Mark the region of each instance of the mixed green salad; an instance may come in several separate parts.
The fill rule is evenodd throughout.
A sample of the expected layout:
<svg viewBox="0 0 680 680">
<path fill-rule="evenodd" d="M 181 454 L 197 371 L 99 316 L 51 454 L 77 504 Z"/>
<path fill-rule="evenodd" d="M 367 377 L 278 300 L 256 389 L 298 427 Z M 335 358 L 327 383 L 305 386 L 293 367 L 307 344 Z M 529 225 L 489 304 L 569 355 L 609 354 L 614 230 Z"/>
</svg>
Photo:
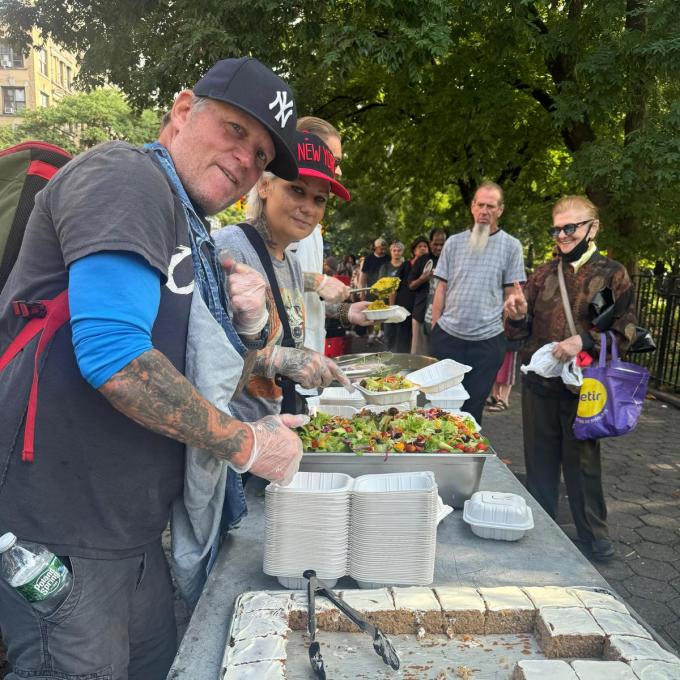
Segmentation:
<svg viewBox="0 0 680 680">
<path fill-rule="evenodd" d="M 393 408 L 378 414 L 364 409 L 350 419 L 318 412 L 308 424 L 298 429 L 305 452 L 354 452 L 359 454 L 371 452 L 394 453 L 485 453 L 490 449 L 488 440 L 477 432 L 473 419 L 449 413 L 437 408 L 402 411 Z"/>
<path fill-rule="evenodd" d="M 392 374 L 382 377 L 369 377 L 362 379 L 359 383 L 361 387 L 373 392 L 385 392 L 412 388 L 417 386 L 403 376 L 396 374 Z"/>
</svg>

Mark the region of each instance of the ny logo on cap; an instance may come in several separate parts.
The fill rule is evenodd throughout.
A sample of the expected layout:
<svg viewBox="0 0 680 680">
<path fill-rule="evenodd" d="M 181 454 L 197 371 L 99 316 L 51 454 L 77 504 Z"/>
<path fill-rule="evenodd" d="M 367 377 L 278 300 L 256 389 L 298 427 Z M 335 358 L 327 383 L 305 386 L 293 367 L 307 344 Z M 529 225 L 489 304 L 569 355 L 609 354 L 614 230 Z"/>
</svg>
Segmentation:
<svg viewBox="0 0 680 680">
<path fill-rule="evenodd" d="M 275 114 L 275 119 L 280 122 L 281 128 L 285 128 L 287 122 L 293 111 L 293 101 L 287 101 L 287 91 L 276 91 L 276 97 L 273 101 L 269 103 L 269 109 L 272 110 L 275 106 L 279 106 L 278 113 Z"/>
</svg>

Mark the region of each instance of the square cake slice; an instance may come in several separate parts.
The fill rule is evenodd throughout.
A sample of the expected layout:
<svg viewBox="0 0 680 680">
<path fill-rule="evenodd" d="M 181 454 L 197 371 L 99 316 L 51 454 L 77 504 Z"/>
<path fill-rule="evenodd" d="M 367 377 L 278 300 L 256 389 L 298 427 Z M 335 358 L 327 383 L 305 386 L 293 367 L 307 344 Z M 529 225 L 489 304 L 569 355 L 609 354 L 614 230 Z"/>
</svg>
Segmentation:
<svg viewBox="0 0 680 680">
<path fill-rule="evenodd" d="M 445 631 L 448 635 L 463 634 L 483 634 L 484 630 L 486 606 L 482 597 L 476 589 L 467 587 L 443 587 L 434 588 L 435 595 L 439 601 L 444 617 Z"/>
<path fill-rule="evenodd" d="M 673 662 L 650 660 L 635 660 L 630 662 L 630 666 L 639 680 L 678 680 L 680 677 L 680 659 L 677 663 Z"/>
<path fill-rule="evenodd" d="M 570 588 L 569 590 L 575 595 L 586 608 L 591 609 L 595 607 L 603 609 L 609 609 L 624 613 L 628 613 L 628 609 L 624 603 L 609 594 L 582 588 Z"/>
<path fill-rule="evenodd" d="M 583 607 L 543 607 L 539 611 L 536 621 L 536 638 L 546 658 L 601 658 L 604 641 L 604 633 L 588 610 Z"/>
<path fill-rule="evenodd" d="M 384 630 L 393 634 L 408 633 L 417 633 L 419 628 L 423 627 L 427 633 L 443 633 L 445 628 L 444 623 L 444 616 L 439 602 L 431 588 L 421 587 L 410 587 L 408 588 L 392 588 L 395 606 L 400 623 L 394 626 L 394 630 Z"/>
<path fill-rule="evenodd" d="M 511 680 L 577 680 L 576 674 L 569 664 L 564 661 L 556 660 L 525 660 L 517 662 Z"/>
<path fill-rule="evenodd" d="M 631 635 L 651 639 L 651 636 L 646 629 L 642 626 L 628 613 L 623 613 L 609 609 L 596 608 L 590 609 L 590 612 L 600 626 L 608 636 L 617 635 Z"/>
<path fill-rule="evenodd" d="M 226 673 L 222 676 L 222 680 L 285 680 L 286 676 L 285 671 L 285 663 L 280 660 L 275 661 L 262 661 L 249 663 L 236 666 L 230 666 L 226 669 Z"/>
<path fill-rule="evenodd" d="M 582 605 L 578 597 L 567 588 L 554 586 L 545 586 L 541 587 L 524 587 L 523 590 L 532 601 L 536 609 L 548 606 L 561 607 L 577 607 Z"/>
<path fill-rule="evenodd" d="M 317 595 L 315 599 L 315 608 L 317 629 L 322 630 L 348 632 L 353 624 L 343 615 L 339 611 L 332 602 L 324 597 Z M 296 591 L 292 593 L 290 611 L 288 617 L 288 624 L 292 630 L 306 630 L 308 622 L 308 597 L 306 591 Z"/>
<path fill-rule="evenodd" d="M 386 633 L 390 633 L 398 614 L 395 609 L 392 593 L 386 588 L 378 589 L 357 589 L 344 591 L 342 598 L 349 606 L 358 611 L 367 619 Z M 344 619 L 348 625 L 348 632 L 355 632 L 359 629 L 343 615 Z"/>
<path fill-rule="evenodd" d="M 640 637 L 627 635 L 613 635 L 607 639 L 605 643 L 603 657 L 608 660 L 621 660 L 625 661 L 644 660 L 653 660 L 673 662 L 677 662 L 679 658 L 663 649 L 656 641 Z"/>
<path fill-rule="evenodd" d="M 243 594 L 239 600 L 239 614 L 247 613 L 264 610 L 279 610 L 286 612 L 289 610 L 291 601 L 291 594 L 283 592 L 269 592 L 262 591 L 258 592 L 248 592 Z"/>
<path fill-rule="evenodd" d="M 502 587 L 480 588 L 479 591 L 486 604 L 485 627 L 484 634 L 504 634 L 527 633 L 533 633 L 536 609 L 530 599 L 519 587 Z"/>
<path fill-rule="evenodd" d="M 235 620 L 236 624 L 231 633 L 231 641 L 236 641 L 258 637 L 264 637 L 268 635 L 278 635 L 283 636 L 287 635 L 289 631 L 287 615 L 283 611 L 277 610 L 268 611 L 264 610 L 257 612 L 252 612 L 239 617 Z"/>
<path fill-rule="evenodd" d="M 629 666 L 625 663 L 618 661 L 576 660 L 571 663 L 579 680 L 638 680 Z"/>
<path fill-rule="evenodd" d="M 227 667 L 238 667 L 242 665 L 247 665 L 257 661 L 284 661 L 287 659 L 286 648 L 286 640 L 284 636 L 276 635 L 270 635 L 268 636 L 236 641 L 229 648 L 227 656 Z"/>
</svg>

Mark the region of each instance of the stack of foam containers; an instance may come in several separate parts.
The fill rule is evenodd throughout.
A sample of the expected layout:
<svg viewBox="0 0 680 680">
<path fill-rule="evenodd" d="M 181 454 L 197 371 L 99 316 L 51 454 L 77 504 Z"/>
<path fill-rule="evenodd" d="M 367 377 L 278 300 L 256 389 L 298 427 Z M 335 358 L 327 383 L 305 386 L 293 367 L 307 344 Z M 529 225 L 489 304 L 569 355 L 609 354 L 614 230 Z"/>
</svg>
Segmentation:
<svg viewBox="0 0 680 680">
<path fill-rule="evenodd" d="M 332 588 L 338 579 L 347 573 L 350 518 L 350 495 L 354 480 L 350 476 L 338 473 L 298 472 L 290 485 L 285 487 L 271 484 L 265 489 L 265 527 L 263 571 L 267 574 L 277 577 L 283 587 L 301 589 L 307 586 L 302 574 L 305 569 L 315 569 L 318 577 L 327 581 Z"/>
<path fill-rule="evenodd" d="M 438 492 L 433 472 L 413 472 L 398 474 L 366 475 L 355 479 L 352 497 L 349 563 L 349 573 L 362 588 L 380 587 L 384 585 L 427 585 L 433 582 L 438 506 Z"/>
</svg>

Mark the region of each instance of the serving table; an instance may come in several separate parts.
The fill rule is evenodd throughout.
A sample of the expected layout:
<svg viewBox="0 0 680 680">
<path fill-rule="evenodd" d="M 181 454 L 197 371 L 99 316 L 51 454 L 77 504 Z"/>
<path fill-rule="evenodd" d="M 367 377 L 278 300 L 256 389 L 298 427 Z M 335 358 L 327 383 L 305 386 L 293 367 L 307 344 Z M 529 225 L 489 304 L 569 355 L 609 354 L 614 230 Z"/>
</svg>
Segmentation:
<svg viewBox="0 0 680 680">
<path fill-rule="evenodd" d="M 503 491 L 522 495 L 532 510 L 536 527 L 518 542 L 486 540 L 475 536 L 463 521 L 461 510 L 456 510 L 438 526 L 434 585 L 471 586 L 494 586 L 509 585 L 530 586 L 545 585 L 598 587 L 612 590 L 605 580 L 534 500 L 505 465 L 492 455 L 485 462 L 479 490 Z M 264 501 L 263 486 L 249 483 L 246 488 L 249 511 L 241 526 L 226 537 L 202 595 L 191 619 L 168 677 L 173 680 L 218 680 L 235 599 L 242 592 L 254 590 L 281 589 L 276 579 L 262 573 L 264 521 Z M 345 577 L 338 582 L 337 589 L 356 587 L 352 579 Z"/>
</svg>

